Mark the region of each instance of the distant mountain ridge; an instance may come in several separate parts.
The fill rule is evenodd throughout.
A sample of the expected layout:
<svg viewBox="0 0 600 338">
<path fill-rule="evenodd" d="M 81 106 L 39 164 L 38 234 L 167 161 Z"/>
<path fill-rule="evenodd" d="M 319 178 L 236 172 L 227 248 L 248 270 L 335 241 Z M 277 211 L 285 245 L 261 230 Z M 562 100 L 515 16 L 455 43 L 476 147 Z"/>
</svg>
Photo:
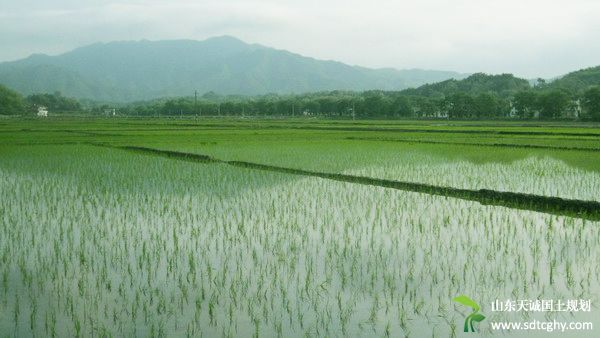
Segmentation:
<svg viewBox="0 0 600 338">
<path fill-rule="evenodd" d="M 141 41 L 128 41 L 92 44 L 57 56 L 35 54 L 22 60 L 0 63 L 0 83 L 25 94 L 61 91 L 64 95 L 77 98 L 110 101 L 125 101 L 144 100 L 162 97 L 191 95 L 196 89 L 200 93 L 212 91 L 222 94 L 257 95 L 271 93 L 279 94 L 312 92 L 327 90 L 367 90 L 371 89 L 400 90 L 451 79 L 462 79 L 468 75 L 455 72 L 413 69 L 399 70 L 389 68 L 375 69 L 347 65 L 341 62 L 320 60 L 255 44 L 248 44 L 233 37 L 223 36 L 200 41 L 189 40 Z"/>
</svg>

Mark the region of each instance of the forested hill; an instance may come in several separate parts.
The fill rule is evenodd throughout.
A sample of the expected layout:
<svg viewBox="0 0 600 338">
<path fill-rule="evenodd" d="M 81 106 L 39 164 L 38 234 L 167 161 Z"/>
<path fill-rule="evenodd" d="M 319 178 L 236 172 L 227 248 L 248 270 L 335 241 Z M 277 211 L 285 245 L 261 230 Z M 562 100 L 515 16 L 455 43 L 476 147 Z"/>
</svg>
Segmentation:
<svg viewBox="0 0 600 338">
<path fill-rule="evenodd" d="M 459 80 L 451 79 L 437 83 L 429 84 L 413 89 L 404 90 L 403 93 L 407 95 L 433 97 L 445 97 L 460 93 L 474 95 L 485 93 L 493 93 L 501 97 L 507 97 L 516 92 L 531 88 L 527 80 L 515 77 L 511 74 L 489 75 L 481 73 L 471 75 L 467 79 Z"/>
<path fill-rule="evenodd" d="M 600 66 L 596 66 L 598 67 L 593 67 L 572 72 L 560 78 L 555 80 L 548 84 L 548 87 L 568 91 L 569 93 L 576 94 L 581 93 L 588 89 L 589 87 L 593 86 L 600 85 Z"/>
<path fill-rule="evenodd" d="M 283 94 L 313 92 L 328 90 L 399 90 L 454 78 L 464 78 L 465 75 L 454 72 L 412 69 L 405 70 L 387 69 L 373 69 L 347 65 L 340 62 L 319 60 L 255 44 L 248 44 L 235 38 L 224 36 L 203 41 L 183 40 L 153 41 L 133 41 L 101 43 L 79 48 L 59 56 L 35 55 L 20 61 L 0 63 L 0 83 L 25 95 L 36 93 L 52 93 L 58 91 L 69 97 L 116 102 L 147 100 L 161 97 L 193 95 L 195 89 L 200 93 L 212 91 L 222 94 L 261 95 L 272 93 Z"/>
</svg>

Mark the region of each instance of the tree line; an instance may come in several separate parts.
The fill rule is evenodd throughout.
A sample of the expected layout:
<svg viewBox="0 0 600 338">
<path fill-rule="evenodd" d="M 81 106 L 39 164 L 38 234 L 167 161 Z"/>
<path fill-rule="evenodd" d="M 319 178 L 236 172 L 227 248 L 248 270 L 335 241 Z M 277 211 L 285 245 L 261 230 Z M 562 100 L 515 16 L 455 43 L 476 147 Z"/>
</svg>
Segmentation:
<svg viewBox="0 0 600 338">
<path fill-rule="evenodd" d="M 243 96 L 222 96 L 212 92 L 199 96 L 160 99 L 151 101 L 125 104 L 103 104 L 91 102 L 82 103 L 74 99 L 65 97 L 58 92 L 51 94 L 36 94 L 25 97 L 0 85 L 0 113 L 9 115 L 20 114 L 34 114 L 39 106 L 47 107 L 50 112 L 81 112 L 98 115 L 116 111 L 118 115 L 137 116 L 314 116 L 322 117 L 367 119 L 372 118 L 436 118 L 459 119 L 549 119 L 600 120 L 600 86 L 588 86 L 586 90 L 573 91 L 563 88 L 555 88 L 539 79 L 532 87 L 527 81 L 508 74 L 496 75 L 475 74 L 463 80 L 449 80 L 404 91 L 386 91 L 374 90 L 361 92 L 333 91 L 292 95 L 281 95 L 273 94 L 249 97 Z"/>
<path fill-rule="evenodd" d="M 536 90 L 532 89 L 519 91 L 508 97 L 502 97 L 492 92 L 488 93 L 471 94 L 459 92 L 442 97 L 434 97 L 407 95 L 401 92 L 369 91 L 358 93 L 338 91 L 285 96 L 273 95 L 246 98 L 210 96 L 210 98 L 180 98 L 130 105 L 120 108 L 119 112 L 125 115 L 150 116 L 309 116 L 365 119 L 372 118 L 436 118 L 459 119 L 533 119 L 548 120 L 555 119 L 600 120 L 600 87 L 592 87 L 579 96 L 572 96 L 560 90 Z"/>
<path fill-rule="evenodd" d="M 45 107 L 49 110 L 62 113 L 69 112 L 81 112 L 83 109 L 81 103 L 76 99 L 65 97 L 59 92 L 52 93 L 34 94 L 24 97 L 18 93 L 0 84 L 0 114 L 7 115 L 31 115 L 37 112 L 38 107 Z"/>
</svg>

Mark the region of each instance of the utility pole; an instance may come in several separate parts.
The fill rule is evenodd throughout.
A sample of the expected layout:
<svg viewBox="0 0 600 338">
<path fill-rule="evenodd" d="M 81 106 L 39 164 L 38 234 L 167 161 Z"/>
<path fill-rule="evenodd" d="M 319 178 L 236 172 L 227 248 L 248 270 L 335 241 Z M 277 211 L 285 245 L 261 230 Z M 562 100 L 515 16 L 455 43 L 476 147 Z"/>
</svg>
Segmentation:
<svg viewBox="0 0 600 338">
<path fill-rule="evenodd" d="M 194 97 L 194 109 L 196 114 L 198 114 L 197 103 L 197 94 L 198 94 L 197 90 L 195 90 Z"/>
</svg>

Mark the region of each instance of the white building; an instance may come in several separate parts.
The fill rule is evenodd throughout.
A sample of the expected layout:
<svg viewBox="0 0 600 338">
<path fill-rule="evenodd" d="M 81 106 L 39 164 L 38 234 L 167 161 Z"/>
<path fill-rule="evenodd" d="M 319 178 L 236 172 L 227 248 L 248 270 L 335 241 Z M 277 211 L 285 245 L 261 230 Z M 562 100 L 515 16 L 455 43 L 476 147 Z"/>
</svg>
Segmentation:
<svg viewBox="0 0 600 338">
<path fill-rule="evenodd" d="M 48 112 L 47 107 L 43 106 L 39 106 L 38 109 L 37 116 L 40 117 L 46 117 L 48 116 Z"/>
<path fill-rule="evenodd" d="M 104 114 L 107 116 L 116 116 L 116 109 L 114 108 L 107 108 L 105 109 L 104 110 Z"/>
</svg>

